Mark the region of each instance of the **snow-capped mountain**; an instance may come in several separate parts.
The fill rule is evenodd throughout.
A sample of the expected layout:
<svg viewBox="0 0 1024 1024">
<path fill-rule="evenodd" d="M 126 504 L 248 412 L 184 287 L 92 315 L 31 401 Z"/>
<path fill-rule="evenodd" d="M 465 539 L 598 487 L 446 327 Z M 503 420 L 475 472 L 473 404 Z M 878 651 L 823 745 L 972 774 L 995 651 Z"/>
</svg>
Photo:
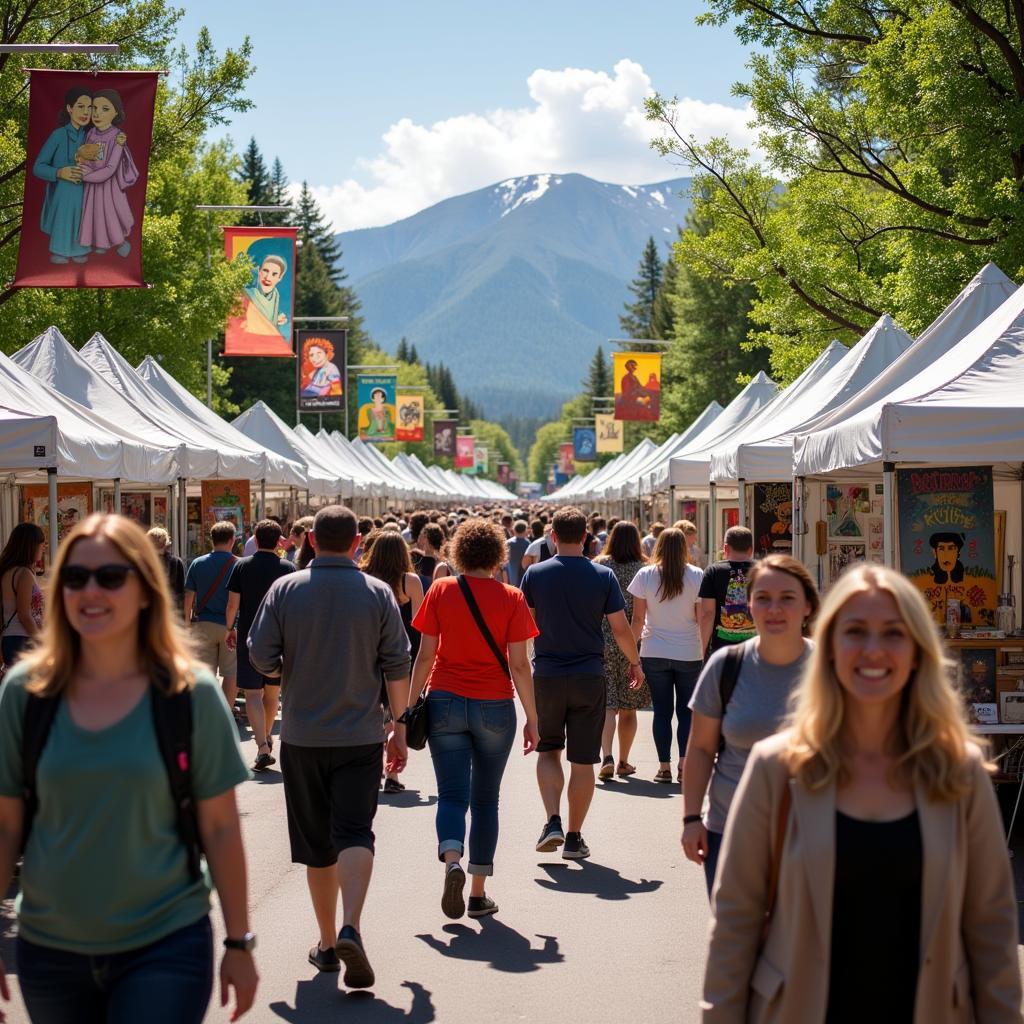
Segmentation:
<svg viewBox="0 0 1024 1024">
<path fill-rule="evenodd" d="M 666 256 L 688 208 L 688 178 L 637 186 L 602 183 L 577 174 L 541 174 L 514 178 L 440 203 L 390 226 L 342 233 L 343 264 L 362 303 L 368 327 L 377 342 L 392 350 L 403 334 L 426 361 L 444 360 L 452 369 L 459 387 L 481 402 L 489 416 L 544 414 L 555 411 L 559 402 L 576 392 L 596 347 L 619 335 L 618 318 L 648 237 L 662 241 Z"/>
</svg>

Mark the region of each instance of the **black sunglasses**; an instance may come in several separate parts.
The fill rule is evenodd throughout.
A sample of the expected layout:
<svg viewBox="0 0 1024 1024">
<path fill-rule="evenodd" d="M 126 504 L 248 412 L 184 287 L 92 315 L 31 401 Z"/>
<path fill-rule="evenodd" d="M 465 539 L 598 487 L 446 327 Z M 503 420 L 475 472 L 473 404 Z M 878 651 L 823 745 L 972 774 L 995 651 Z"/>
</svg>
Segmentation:
<svg viewBox="0 0 1024 1024">
<path fill-rule="evenodd" d="M 95 577 L 97 584 L 104 590 L 117 590 L 123 586 L 129 574 L 136 572 L 133 566 L 118 564 L 106 564 L 93 569 L 77 565 L 66 565 L 61 568 L 59 576 L 61 585 L 70 590 L 78 591 L 84 589 L 91 578 Z"/>
</svg>

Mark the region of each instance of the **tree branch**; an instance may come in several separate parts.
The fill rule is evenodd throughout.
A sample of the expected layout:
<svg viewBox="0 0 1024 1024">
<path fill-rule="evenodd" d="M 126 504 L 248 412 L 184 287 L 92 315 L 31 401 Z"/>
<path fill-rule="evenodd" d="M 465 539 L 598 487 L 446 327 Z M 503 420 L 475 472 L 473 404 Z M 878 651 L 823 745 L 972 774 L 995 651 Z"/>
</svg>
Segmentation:
<svg viewBox="0 0 1024 1024">
<path fill-rule="evenodd" d="M 802 35 L 840 42 L 850 42 L 870 45 L 877 41 L 874 37 L 859 34 L 831 32 L 817 28 L 815 24 L 811 21 L 811 27 L 806 27 L 785 18 L 778 12 L 755 0 L 743 0 L 745 5 L 759 12 L 776 24 Z"/>
<path fill-rule="evenodd" d="M 1024 63 L 1008 37 L 971 7 L 963 0 L 949 0 L 950 4 L 963 15 L 969 23 L 993 42 L 1002 55 L 1012 75 L 1018 98 L 1024 100 Z"/>
</svg>

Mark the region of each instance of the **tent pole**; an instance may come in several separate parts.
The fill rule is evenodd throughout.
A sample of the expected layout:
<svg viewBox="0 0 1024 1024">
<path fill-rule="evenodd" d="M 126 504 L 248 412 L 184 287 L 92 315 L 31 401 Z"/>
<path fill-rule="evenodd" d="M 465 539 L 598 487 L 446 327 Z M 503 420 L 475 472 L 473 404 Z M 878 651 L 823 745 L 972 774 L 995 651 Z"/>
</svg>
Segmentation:
<svg viewBox="0 0 1024 1024">
<path fill-rule="evenodd" d="M 709 497 L 707 511 L 708 522 L 707 533 L 707 555 L 709 565 L 716 560 L 715 556 L 717 552 L 716 531 L 716 486 L 714 482 L 709 483 Z"/>
<path fill-rule="evenodd" d="M 883 538 L 884 564 L 892 569 L 895 565 L 894 538 L 894 482 L 895 462 L 883 462 Z"/>
<path fill-rule="evenodd" d="M 267 519 L 266 502 L 266 479 L 262 478 L 260 481 L 260 519 Z"/>
<path fill-rule="evenodd" d="M 793 479 L 792 512 L 793 552 L 798 561 L 803 561 L 805 528 L 804 490 L 804 477 L 797 477 Z"/>
<path fill-rule="evenodd" d="M 183 560 L 187 562 L 188 558 L 187 535 L 187 495 L 185 478 L 181 477 L 178 481 L 178 490 L 179 494 L 178 507 L 178 530 L 181 546 L 181 556 Z"/>
<path fill-rule="evenodd" d="M 176 555 L 181 558 L 181 551 L 180 538 L 178 535 L 178 517 L 175 490 L 173 486 L 166 487 L 167 499 L 167 518 L 165 524 L 172 538 L 172 551 Z"/>
<path fill-rule="evenodd" d="M 52 567 L 56 555 L 58 544 L 58 498 L 57 471 L 56 467 L 49 467 L 47 471 L 48 497 L 49 543 L 49 560 Z"/>
<path fill-rule="evenodd" d="M 740 526 L 747 526 L 746 501 L 746 484 L 745 479 L 739 477 L 738 484 L 738 509 L 739 517 L 738 521 Z"/>
<path fill-rule="evenodd" d="M 122 501 L 121 478 L 114 478 L 114 510 L 115 514 L 121 514 L 122 510 Z"/>
</svg>

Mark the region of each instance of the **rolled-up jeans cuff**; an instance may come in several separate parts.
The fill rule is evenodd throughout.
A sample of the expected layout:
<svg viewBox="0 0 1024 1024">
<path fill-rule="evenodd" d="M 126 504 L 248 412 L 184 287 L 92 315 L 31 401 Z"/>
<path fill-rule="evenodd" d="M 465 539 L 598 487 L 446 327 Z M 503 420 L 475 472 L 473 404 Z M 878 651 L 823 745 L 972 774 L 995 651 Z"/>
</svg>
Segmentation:
<svg viewBox="0 0 1024 1024">
<path fill-rule="evenodd" d="M 438 850 L 438 859 L 443 861 L 445 852 L 454 851 L 458 852 L 461 858 L 464 852 L 464 844 L 457 840 L 445 840 L 439 843 Z"/>
<path fill-rule="evenodd" d="M 469 875 L 488 876 L 492 876 L 494 872 L 493 864 L 482 865 L 470 863 L 467 869 Z"/>
</svg>

